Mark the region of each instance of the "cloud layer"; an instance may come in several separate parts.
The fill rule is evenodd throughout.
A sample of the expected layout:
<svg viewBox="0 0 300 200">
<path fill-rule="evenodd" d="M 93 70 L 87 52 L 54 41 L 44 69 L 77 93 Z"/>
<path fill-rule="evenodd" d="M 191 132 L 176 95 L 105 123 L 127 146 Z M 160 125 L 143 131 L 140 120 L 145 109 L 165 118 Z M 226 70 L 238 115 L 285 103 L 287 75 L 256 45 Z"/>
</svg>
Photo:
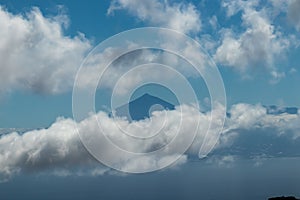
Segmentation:
<svg viewBox="0 0 300 200">
<path fill-rule="evenodd" d="M 85 137 L 98 141 L 101 151 L 121 166 L 123 170 L 146 169 L 162 165 L 174 156 L 176 156 L 177 150 L 169 151 L 166 148 L 167 154 L 163 157 L 145 157 L 140 160 L 132 159 L 130 157 L 120 158 L 116 155 L 111 155 L 110 149 L 107 147 L 105 138 L 99 136 L 99 127 L 94 117 L 96 116 L 102 125 L 102 129 L 107 137 L 116 144 L 123 149 L 134 152 L 149 152 L 159 149 L 169 143 L 172 139 L 177 134 L 176 130 L 180 130 L 178 134 L 183 134 L 183 140 L 192 134 L 193 128 L 198 122 L 194 119 L 199 119 L 199 129 L 196 137 L 192 145 L 176 164 L 181 164 L 186 162 L 188 157 L 193 157 L 197 156 L 210 122 L 211 113 L 202 113 L 191 107 L 183 105 L 172 111 L 167 111 L 167 119 L 164 112 L 155 112 L 151 118 L 143 121 L 135 122 L 135 126 L 124 119 L 119 118 L 115 119 L 109 118 L 106 113 L 101 112 L 82 121 L 77 123 L 70 119 L 66 119 L 60 118 L 47 129 L 34 130 L 19 134 L 15 132 L 0 136 L 0 174 L 1 180 L 5 180 L 17 173 L 24 172 L 37 172 L 48 170 L 65 174 L 73 173 L 77 170 L 90 169 L 89 174 L 99 175 L 109 170 L 96 162 L 83 146 L 76 131 L 76 127 L 83 133 Z M 223 148 L 228 148 L 235 140 L 238 136 L 243 138 L 243 133 L 253 130 L 262 134 L 270 133 L 266 131 L 271 130 L 272 137 L 280 137 L 285 134 L 293 140 L 300 136 L 300 118 L 299 114 L 293 114 L 283 113 L 279 115 L 274 115 L 267 114 L 266 108 L 260 105 L 236 104 L 230 110 L 230 114 L 227 118 L 225 125 L 214 151 L 222 151 Z M 127 136 L 119 128 L 125 130 L 137 135 L 146 135 L 157 129 L 160 130 L 158 136 L 147 140 L 143 140 L 138 142 Z M 184 117 L 180 127 L 181 114 L 181 110 Z M 179 150 L 183 143 L 176 144 Z M 162 121 L 166 122 L 161 130 Z M 217 124 L 213 123 L 211 129 Z M 209 137 L 215 137 L 215 135 L 209 135 Z"/>
</svg>

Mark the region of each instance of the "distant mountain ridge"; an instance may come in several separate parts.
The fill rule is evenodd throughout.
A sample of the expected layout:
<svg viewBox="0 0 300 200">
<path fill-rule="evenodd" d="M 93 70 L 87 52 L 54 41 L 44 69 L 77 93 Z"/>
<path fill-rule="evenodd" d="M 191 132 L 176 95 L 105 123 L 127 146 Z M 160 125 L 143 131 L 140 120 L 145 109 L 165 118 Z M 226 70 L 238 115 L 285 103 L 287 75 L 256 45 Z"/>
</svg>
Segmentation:
<svg viewBox="0 0 300 200">
<path fill-rule="evenodd" d="M 298 112 L 298 108 L 294 107 L 280 107 L 273 105 L 269 106 L 264 106 L 267 110 L 267 114 L 276 115 L 285 113 L 290 114 L 297 114 Z"/>
<path fill-rule="evenodd" d="M 116 116 L 125 117 L 130 121 L 135 121 L 142 120 L 146 118 L 149 118 L 151 114 L 151 111 L 164 110 L 174 110 L 175 106 L 172 104 L 158 97 L 145 93 L 145 94 L 136 99 L 133 100 L 127 104 L 121 106 L 117 108 L 116 107 L 115 114 Z"/>
<path fill-rule="evenodd" d="M 126 104 L 119 107 L 114 111 L 116 111 L 115 116 L 124 117 L 125 117 L 130 121 L 136 121 L 146 119 L 144 118 L 149 118 L 151 114 L 151 111 L 158 110 L 174 110 L 175 108 L 176 107 L 172 104 L 158 97 L 145 93 L 145 94 L 137 98 Z M 298 114 L 298 108 L 296 107 L 281 107 L 279 106 L 271 105 L 269 106 L 264 106 L 266 109 L 266 114 L 273 115 L 278 115 L 286 113 L 287 114 Z M 153 107 L 155 108 L 150 110 L 150 108 L 155 105 L 160 105 L 160 109 L 159 107 Z M 229 113 L 226 114 L 229 118 L 232 115 Z"/>
<path fill-rule="evenodd" d="M 267 200 L 299 200 L 299 199 L 293 196 L 289 196 L 287 197 L 281 196 L 283 197 L 272 197 Z"/>
</svg>

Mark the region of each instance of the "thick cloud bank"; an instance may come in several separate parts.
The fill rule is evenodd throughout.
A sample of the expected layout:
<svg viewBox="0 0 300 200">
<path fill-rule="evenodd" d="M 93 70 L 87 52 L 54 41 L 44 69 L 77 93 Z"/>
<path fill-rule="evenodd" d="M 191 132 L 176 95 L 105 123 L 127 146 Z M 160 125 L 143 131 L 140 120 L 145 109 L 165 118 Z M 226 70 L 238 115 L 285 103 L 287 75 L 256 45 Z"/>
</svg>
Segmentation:
<svg viewBox="0 0 300 200">
<path fill-rule="evenodd" d="M 62 175 L 71 173 L 84 174 L 83 169 L 90 169 L 88 173 L 93 175 L 105 173 L 108 169 L 96 162 L 83 146 L 76 131 L 76 127 L 88 137 L 92 139 L 98 138 L 99 125 L 93 120 L 96 116 L 102 125 L 102 129 L 109 138 L 122 148 L 134 152 L 149 152 L 168 144 L 177 133 L 178 127 L 180 127 L 180 133 L 187 137 L 191 134 L 192 128 L 199 118 L 199 128 L 193 144 L 176 164 L 181 164 L 187 161 L 188 157 L 196 157 L 209 125 L 211 113 L 203 113 L 190 106 L 183 105 L 171 111 L 167 111 L 167 118 L 165 118 L 165 112 L 154 112 L 151 118 L 142 121 L 134 122 L 138 126 L 134 126 L 125 119 L 113 119 L 108 117 L 106 113 L 100 112 L 96 115 L 77 123 L 70 119 L 66 119 L 60 118 L 47 129 L 34 130 L 19 134 L 15 132 L 0 135 L 0 175 L 2 181 L 7 179 L 16 173 L 29 172 L 37 172 L 49 170 Z M 258 132 L 262 134 L 271 134 L 267 130 L 272 130 L 271 135 L 273 139 L 285 135 L 289 137 L 291 141 L 297 140 L 300 134 L 300 119 L 299 114 L 294 114 L 282 113 L 277 115 L 273 114 L 267 114 L 266 108 L 260 105 L 236 104 L 231 108 L 228 116 L 221 136 L 212 153 L 221 151 L 224 156 L 232 153 L 228 150 L 236 138 L 241 137 L 246 133 L 248 138 L 250 132 Z M 176 155 L 176 149 L 174 152 L 170 151 L 164 158 L 149 157 L 141 160 L 133 160 L 126 158 L 119 160 L 124 170 L 129 169 L 143 168 L 144 169 L 162 165 L 169 159 Z M 161 121 L 165 121 L 164 127 L 159 132 L 159 137 L 155 137 L 147 141 L 143 141 L 138 143 L 124 136 L 124 134 L 119 128 L 135 134 L 146 135 L 156 128 L 161 126 Z M 111 152 L 106 147 L 106 139 L 100 138 L 99 143 L 102 151 L 114 160 L 118 159 L 118 155 L 110 155 Z M 183 120 L 180 126 L 181 112 Z M 212 123 L 212 129 L 217 124 Z M 221 150 L 227 149 L 228 153 Z M 181 143 L 177 143 L 179 149 Z M 224 158 L 231 158 L 229 155 Z M 214 134 L 209 137 L 215 137 Z M 288 149 L 288 145 L 284 148 Z M 224 109 L 220 107 L 217 109 Z"/>
<path fill-rule="evenodd" d="M 52 17 L 45 17 L 38 8 L 34 8 L 29 12 L 23 15 L 15 15 L 10 13 L 0 6 L 0 71 L 0 93 L 18 89 L 29 90 L 41 93 L 59 93 L 71 89 L 73 85 L 75 75 L 83 59 L 91 47 L 90 42 L 81 33 L 74 37 L 64 35 L 64 29 L 68 24 L 68 17 L 62 14 Z"/>
</svg>

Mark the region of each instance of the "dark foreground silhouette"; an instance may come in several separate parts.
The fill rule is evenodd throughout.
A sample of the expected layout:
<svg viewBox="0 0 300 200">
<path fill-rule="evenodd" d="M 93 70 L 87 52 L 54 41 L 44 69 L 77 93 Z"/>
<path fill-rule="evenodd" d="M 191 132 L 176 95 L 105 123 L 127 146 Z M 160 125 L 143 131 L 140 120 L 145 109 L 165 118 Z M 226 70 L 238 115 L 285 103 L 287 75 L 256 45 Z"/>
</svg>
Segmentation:
<svg viewBox="0 0 300 200">
<path fill-rule="evenodd" d="M 300 200 L 298 198 L 291 196 L 287 197 L 281 196 L 283 197 L 274 197 L 267 199 L 270 200 Z"/>
</svg>

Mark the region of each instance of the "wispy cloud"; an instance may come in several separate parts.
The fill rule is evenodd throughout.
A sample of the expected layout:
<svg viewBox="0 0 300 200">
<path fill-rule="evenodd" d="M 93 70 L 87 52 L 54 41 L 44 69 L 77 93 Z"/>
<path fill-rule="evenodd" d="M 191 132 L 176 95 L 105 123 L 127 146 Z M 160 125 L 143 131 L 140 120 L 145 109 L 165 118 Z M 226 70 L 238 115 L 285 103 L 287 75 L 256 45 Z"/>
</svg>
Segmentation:
<svg viewBox="0 0 300 200">
<path fill-rule="evenodd" d="M 141 20 L 150 24 L 150 25 L 157 26 L 174 29 L 186 33 L 198 33 L 201 29 L 201 24 L 200 13 L 192 3 L 173 3 L 171 4 L 166 1 L 160 1 L 156 0 L 152 1 L 126 0 L 113 0 L 108 10 L 108 14 L 112 14 L 116 10 L 124 9 Z"/>
</svg>

